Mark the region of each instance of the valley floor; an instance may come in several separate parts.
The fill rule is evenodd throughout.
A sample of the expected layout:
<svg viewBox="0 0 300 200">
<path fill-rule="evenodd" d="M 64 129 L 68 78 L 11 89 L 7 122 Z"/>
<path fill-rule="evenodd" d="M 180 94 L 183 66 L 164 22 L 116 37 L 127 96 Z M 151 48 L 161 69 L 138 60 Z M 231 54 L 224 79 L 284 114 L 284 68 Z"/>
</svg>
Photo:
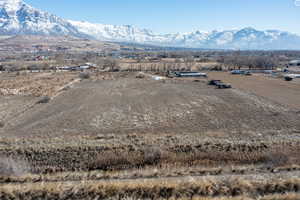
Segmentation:
<svg viewBox="0 0 300 200">
<path fill-rule="evenodd" d="M 298 97 L 300 86 L 297 82 L 289 83 L 282 80 L 256 75 L 252 77 L 232 76 L 225 73 L 213 72 L 208 75 L 213 79 L 221 79 L 233 85 L 233 89 L 220 90 L 207 85 L 207 79 L 170 79 L 154 80 L 151 75 L 136 79 L 137 73 L 95 73 L 88 79 L 78 79 L 78 73 L 57 73 L 15 76 L 10 77 L 0 74 L 0 87 L 22 94 L 0 94 L 0 114 L 3 120 L 0 130 L 0 199 L 220 199 L 299 199 L 300 181 L 300 119 L 298 103 L 293 99 Z M 49 101 L 40 103 L 45 96 L 49 96 Z M 284 99 L 276 91 L 283 91 Z M 32 86 L 23 88 L 24 82 Z"/>
</svg>

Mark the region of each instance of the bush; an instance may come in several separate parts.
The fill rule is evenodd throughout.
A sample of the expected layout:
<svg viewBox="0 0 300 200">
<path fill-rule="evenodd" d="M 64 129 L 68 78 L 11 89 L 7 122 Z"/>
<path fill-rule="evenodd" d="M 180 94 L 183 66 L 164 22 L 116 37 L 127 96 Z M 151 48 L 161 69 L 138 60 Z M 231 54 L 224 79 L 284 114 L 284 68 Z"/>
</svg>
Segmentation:
<svg viewBox="0 0 300 200">
<path fill-rule="evenodd" d="M 3 128 L 5 125 L 6 124 L 2 121 L 0 121 L 0 128 Z"/>
<path fill-rule="evenodd" d="M 83 72 L 79 74 L 79 78 L 84 79 L 89 79 L 90 78 L 90 74 L 85 72 Z"/>
<path fill-rule="evenodd" d="M 45 96 L 41 98 L 37 103 L 38 104 L 45 104 L 50 102 L 51 98 L 47 96 Z"/>
<path fill-rule="evenodd" d="M 120 68 L 114 68 L 110 71 L 113 72 L 120 72 Z"/>
<path fill-rule="evenodd" d="M 88 165 L 89 170 L 99 170 L 99 169 L 103 170 L 122 169 L 128 168 L 129 166 L 133 165 L 131 159 L 135 159 L 137 157 L 132 157 L 134 156 L 127 154 L 129 153 L 119 154 L 112 152 L 104 152 L 100 154 L 90 163 Z"/>
<path fill-rule="evenodd" d="M 157 148 L 153 148 L 149 147 L 151 148 L 146 148 L 143 150 L 144 158 L 144 163 L 142 164 L 151 165 L 155 165 L 159 163 L 161 161 L 162 157 L 162 153 L 160 149 Z"/>
<path fill-rule="evenodd" d="M 139 73 L 136 77 L 136 78 L 141 79 L 145 78 L 145 75 L 141 73 Z"/>
</svg>

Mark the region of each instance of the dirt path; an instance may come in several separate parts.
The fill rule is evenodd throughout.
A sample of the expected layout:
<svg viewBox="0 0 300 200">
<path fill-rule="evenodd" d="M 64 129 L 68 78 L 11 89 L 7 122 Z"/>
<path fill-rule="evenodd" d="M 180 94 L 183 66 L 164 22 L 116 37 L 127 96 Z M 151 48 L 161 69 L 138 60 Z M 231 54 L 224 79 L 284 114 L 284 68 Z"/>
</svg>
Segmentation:
<svg viewBox="0 0 300 200">
<path fill-rule="evenodd" d="M 295 109 L 300 109 L 300 79 L 289 82 L 283 80 L 270 77 L 266 75 L 259 74 L 255 74 L 252 76 L 232 75 L 227 72 L 209 72 L 209 79 L 219 79 L 232 84 L 233 87 L 253 93 L 257 95 L 265 97 L 269 99 L 278 103 L 283 104 Z"/>
</svg>

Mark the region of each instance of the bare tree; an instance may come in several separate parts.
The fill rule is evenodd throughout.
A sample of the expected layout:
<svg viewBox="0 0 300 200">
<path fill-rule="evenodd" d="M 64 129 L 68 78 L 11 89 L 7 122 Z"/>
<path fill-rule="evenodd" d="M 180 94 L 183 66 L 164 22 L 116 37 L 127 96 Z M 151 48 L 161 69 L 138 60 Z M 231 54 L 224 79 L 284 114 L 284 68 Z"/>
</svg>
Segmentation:
<svg viewBox="0 0 300 200">
<path fill-rule="evenodd" d="M 234 69 L 238 68 L 239 69 L 243 68 L 254 69 L 274 69 L 275 66 L 278 65 L 279 62 L 277 57 L 273 56 L 265 55 L 247 55 L 233 54 L 235 55 L 230 55 L 218 60 L 223 62 L 223 64 L 231 69 L 233 68 Z"/>
<path fill-rule="evenodd" d="M 118 61 L 116 59 L 108 58 L 98 58 L 94 60 L 95 64 L 99 67 L 98 68 L 102 70 L 107 69 L 110 71 L 119 71 L 120 69 Z"/>
</svg>

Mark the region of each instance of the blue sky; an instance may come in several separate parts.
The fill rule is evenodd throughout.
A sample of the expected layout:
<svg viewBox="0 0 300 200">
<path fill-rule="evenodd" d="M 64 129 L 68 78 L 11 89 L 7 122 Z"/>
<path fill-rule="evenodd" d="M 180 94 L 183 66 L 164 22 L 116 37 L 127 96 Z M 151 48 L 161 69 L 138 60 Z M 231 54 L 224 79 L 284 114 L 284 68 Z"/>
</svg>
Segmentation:
<svg viewBox="0 0 300 200">
<path fill-rule="evenodd" d="M 120 25 L 134 25 L 138 27 L 151 29 L 159 33 L 165 33 L 188 32 L 199 30 L 208 31 L 217 29 L 218 30 L 248 27 L 253 27 L 259 29 L 278 29 L 292 32 L 300 34 L 300 8 L 295 5 L 295 0 L 24 0 L 29 4 L 35 7 L 52 13 L 64 18 L 75 20 L 82 20 L 100 23 Z"/>
</svg>

